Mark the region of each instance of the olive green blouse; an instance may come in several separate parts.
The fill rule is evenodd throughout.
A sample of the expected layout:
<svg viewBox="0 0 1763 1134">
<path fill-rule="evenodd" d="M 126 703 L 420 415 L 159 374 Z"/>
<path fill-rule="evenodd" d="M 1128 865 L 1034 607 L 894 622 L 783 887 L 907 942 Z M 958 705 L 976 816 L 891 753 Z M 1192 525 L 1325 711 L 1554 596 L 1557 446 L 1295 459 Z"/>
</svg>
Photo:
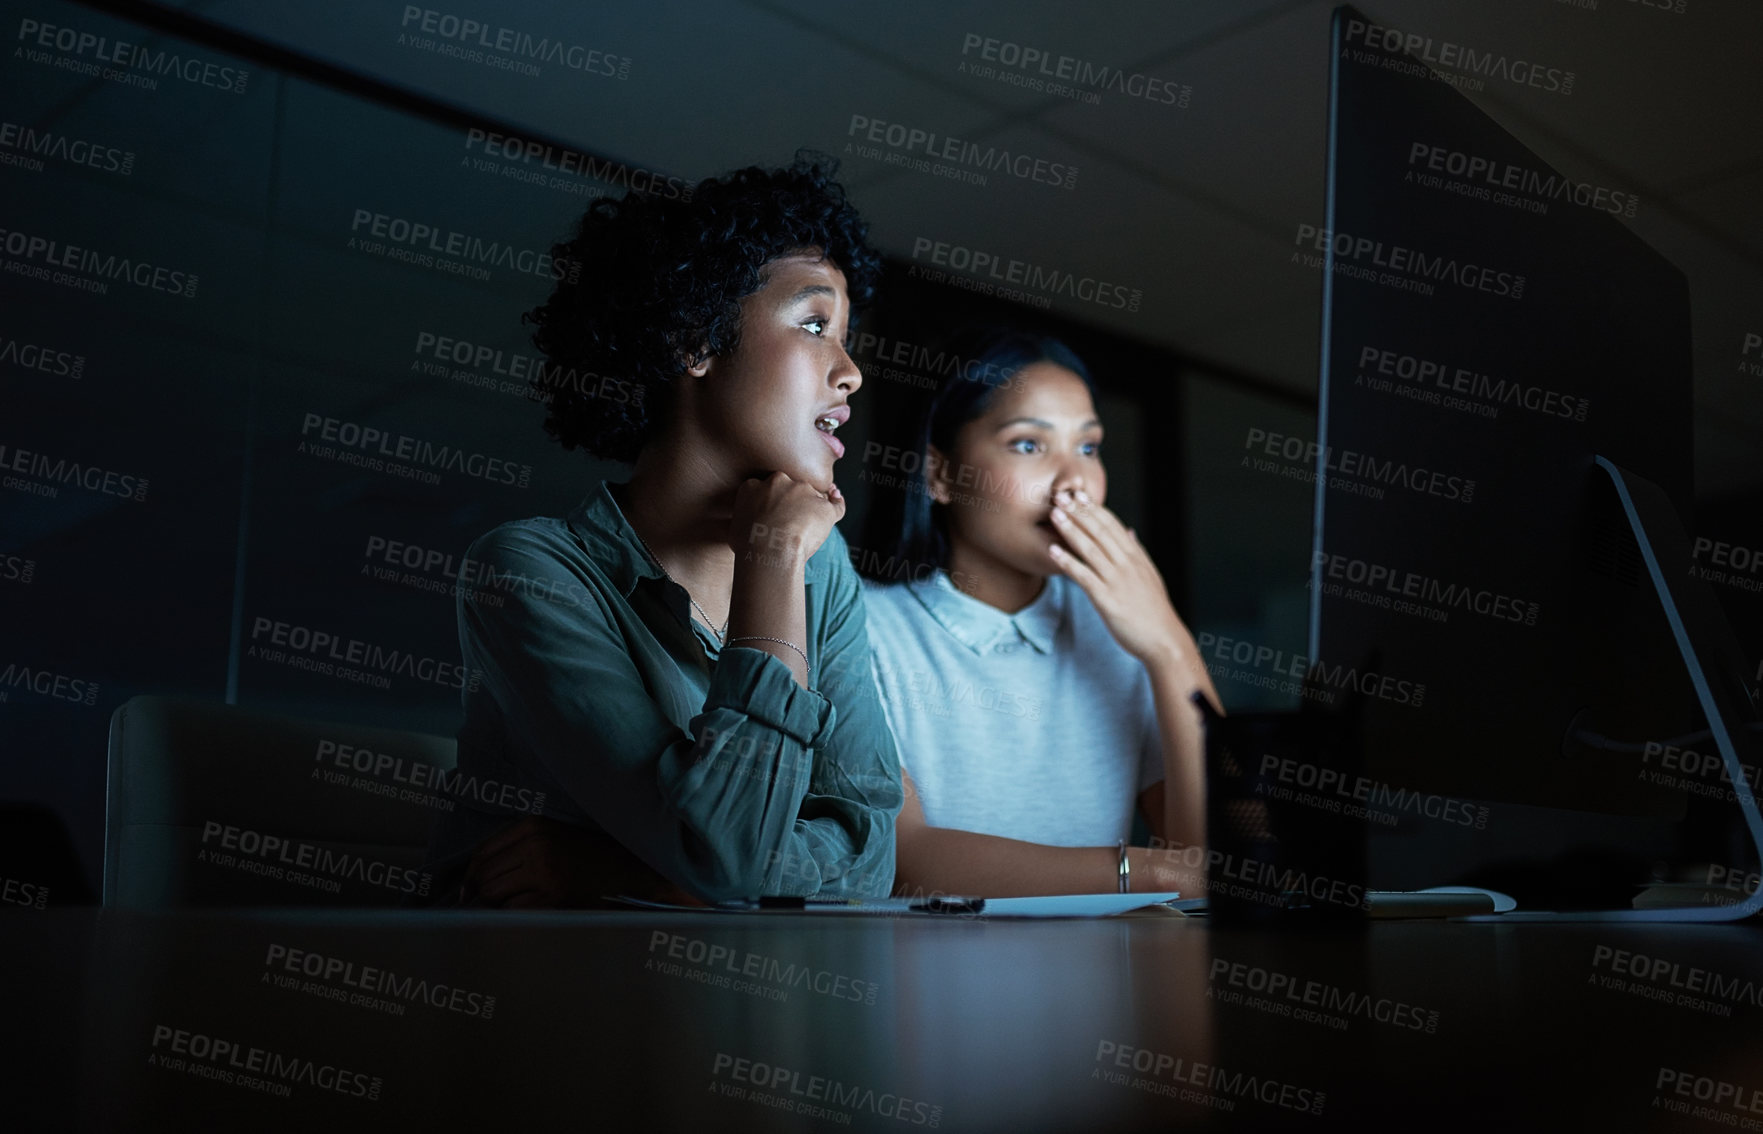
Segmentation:
<svg viewBox="0 0 1763 1134">
<path fill-rule="evenodd" d="M 471 584 L 460 589 L 456 611 L 463 661 L 475 680 L 466 684 L 458 771 L 515 787 L 509 798 L 544 796 L 542 814 L 601 832 L 671 882 L 709 900 L 771 895 L 882 896 L 890 891 L 894 877 L 895 818 L 903 801 L 898 756 L 873 683 L 861 588 L 836 528 L 805 567 L 810 688 L 799 687 L 787 666 L 767 652 L 740 646 L 720 649 L 714 634 L 694 621 L 686 590 L 666 577 L 643 547 L 606 483 L 565 516 L 507 522 L 475 540 L 469 552 Z M 444 886 L 477 842 L 520 816 L 462 806 L 442 820 L 435 844 Z"/>
</svg>

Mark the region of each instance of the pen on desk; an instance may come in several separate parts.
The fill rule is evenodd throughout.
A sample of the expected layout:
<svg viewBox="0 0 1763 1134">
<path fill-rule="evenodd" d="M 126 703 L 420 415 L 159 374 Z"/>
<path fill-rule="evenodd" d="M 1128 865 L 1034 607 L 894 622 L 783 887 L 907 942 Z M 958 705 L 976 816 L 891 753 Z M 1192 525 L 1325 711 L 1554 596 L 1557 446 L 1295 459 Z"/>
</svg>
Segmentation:
<svg viewBox="0 0 1763 1134">
<path fill-rule="evenodd" d="M 956 914 L 969 915 L 982 913 L 986 899 L 977 897 L 942 896 L 928 899 L 923 902 L 915 903 L 910 907 L 913 911 L 934 914 Z"/>
<path fill-rule="evenodd" d="M 805 909 L 809 906 L 861 906 L 861 900 L 853 898 L 814 898 L 801 896 L 769 895 L 757 898 L 757 909 Z"/>
</svg>

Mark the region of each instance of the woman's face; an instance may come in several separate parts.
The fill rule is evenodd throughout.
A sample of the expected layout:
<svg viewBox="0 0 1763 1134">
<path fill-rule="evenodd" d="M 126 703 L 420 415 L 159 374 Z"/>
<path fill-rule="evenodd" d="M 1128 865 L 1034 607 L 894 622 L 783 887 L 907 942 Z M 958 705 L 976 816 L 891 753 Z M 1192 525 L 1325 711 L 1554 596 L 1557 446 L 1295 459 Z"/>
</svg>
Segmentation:
<svg viewBox="0 0 1763 1134">
<path fill-rule="evenodd" d="M 972 564 L 987 560 L 1025 574 L 1045 576 L 1055 571 L 1048 549 L 1059 540 L 1050 519 L 1054 494 L 1083 488 L 1098 505 L 1105 501 L 1107 481 L 1099 453 L 1103 432 L 1086 384 L 1074 372 L 1048 360 L 1022 367 L 1007 386 L 995 393 L 984 414 L 961 427 L 948 454 L 932 453 L 938 465 L 931 483 L 933 498 L 947 505 L 947 526 L 953 553 Z"/>
<path fill-rule="evenodd" d="M 843 347 L 851 311 L 843 272 L 833 263 L 807 254 L 792 254 L 769 262 L 761 289 L 741 300 L 741 338 L 735 350 L 692 368 L 690 374 L 706 376 L 701 395 L 706 427 L 738 479 L 780 471 L 825 492 L 833 483 L 834 462 L 845 451 L 834 433 L 849 417 L 848 399 L 862 384 L 861 374 Z"/>
</svg>

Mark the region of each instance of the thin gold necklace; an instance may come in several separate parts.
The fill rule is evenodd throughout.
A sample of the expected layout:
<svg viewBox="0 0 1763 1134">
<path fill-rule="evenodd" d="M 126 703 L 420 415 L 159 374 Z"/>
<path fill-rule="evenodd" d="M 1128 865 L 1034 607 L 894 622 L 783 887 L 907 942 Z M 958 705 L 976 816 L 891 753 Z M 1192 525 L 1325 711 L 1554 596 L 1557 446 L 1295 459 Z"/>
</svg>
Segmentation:
<svg viewBox="0 0 1763 1134">
<path fill-rule="evenodd" d="M 697 604 L 689 589 L 672 577 L 660 560 L 633 525 L 631 530 L 651 560 L 667 579 L 686 593 L 690 604 L 703 620 L 703 624 L 715 635 L 719 646 L 724 643 L 730 620 L 726 619 L 720 631 L 714 628 L 712 621 L 702 607 Z"/>
</svg>

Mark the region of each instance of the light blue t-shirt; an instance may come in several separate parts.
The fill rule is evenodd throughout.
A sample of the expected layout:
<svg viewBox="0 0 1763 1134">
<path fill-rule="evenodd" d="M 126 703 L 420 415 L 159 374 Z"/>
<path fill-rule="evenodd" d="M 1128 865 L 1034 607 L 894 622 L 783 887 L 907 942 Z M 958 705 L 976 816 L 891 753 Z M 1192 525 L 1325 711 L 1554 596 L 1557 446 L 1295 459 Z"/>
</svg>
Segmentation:
<svg viewBox="0 0 1763 1134">
<path fill-rule="evenodd" d="M 1119 646 L 1083 590 L 1064 576 L 1051 576 L 1033 603 L 1012 616 L 958 591 L 944 571 L 931 580 L 897 584 L 864 583 L 869 633 L 881 702 L 904 766 L 912 777 L 928 824 L 1059 846 L 1106 846 L 1130 837 L 1139 792 L 1165 777 L 1154 703 L 1145 666 Z"/>
</svg>

